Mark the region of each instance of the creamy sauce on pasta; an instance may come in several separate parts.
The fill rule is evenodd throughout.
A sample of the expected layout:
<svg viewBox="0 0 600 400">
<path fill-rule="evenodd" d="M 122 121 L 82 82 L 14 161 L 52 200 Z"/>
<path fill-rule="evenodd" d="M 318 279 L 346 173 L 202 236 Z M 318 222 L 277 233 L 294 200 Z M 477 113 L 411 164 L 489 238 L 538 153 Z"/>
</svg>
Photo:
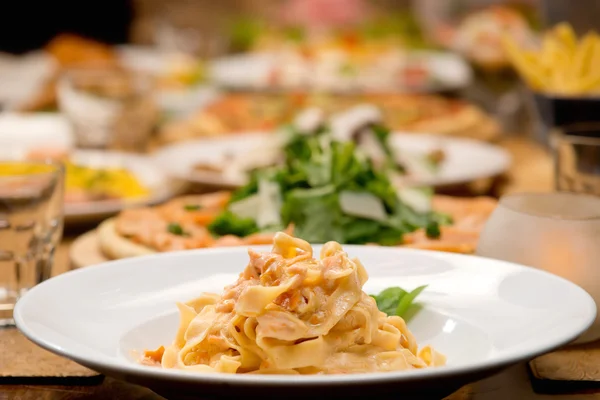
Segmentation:
<svg viewBox="0 0 600 400">
<path fill-rule="evenodd" d="M 373 298 L 361 290 L 368 278 L 366 270 L 358 259 L 350 259 L 337 242 L 330 242 L 324 245 L 318 258 L 313 258 L 313 251 L 309 243 L 279 232 L 275 237 L 272 252 L 258 253 L 249 249 L 250 261 L 235 283 L 226 287 L 221 295 L 207 293 L 186 303 L 178 304 L 180 315 L 180 325 L 173 343 L 165 348 L 146 352 L 142 364 L 160 363 L 163 368 L 208 372 L 273 374 L 329 374 L 405 370 L 445 365 L 445 357 L 428 346 L 419 351 L 416 340 L 403 319 L 380 312 Z"/>
</svg>

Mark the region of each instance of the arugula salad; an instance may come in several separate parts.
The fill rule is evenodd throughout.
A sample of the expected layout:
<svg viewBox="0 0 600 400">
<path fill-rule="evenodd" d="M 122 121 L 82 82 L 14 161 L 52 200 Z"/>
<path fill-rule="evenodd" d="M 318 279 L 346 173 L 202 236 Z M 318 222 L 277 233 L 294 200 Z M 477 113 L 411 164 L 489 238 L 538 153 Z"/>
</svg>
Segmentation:
<svg viewBox="0 0 600 400">
<path fill-rule="evenodd" d="M 232 235 L 243 237 L 254 233 L 281 230 L 293 225 L 294 235 L 312 243 L 335 241 L 346 244 L 400 245 L 405 234 L 424 228 L 428 236 L 437 237 L 440 233 L 440 225 L 451 223 L 450 218 L 431 209 L 432 189 L 428 188 L 400 187 L 392 183 L 393 175 L 402 172 L 402 166 L 395 162 L 394 155 L 388 144 L 389 131 L 381 124 L 377 108 L 363 106 L 332 119 L 326 125 L 318 109 L 309 109 L 278 134 L 279 146 L 283 149 L 282 158 L 279 162 L 256 169 L 251 172 L 249 183 L 234 192 L 227 207 L 208 227 L 214 236 Z"/>
<path fill-rule="evenodd" d="M 315 145 L 325 147 L 332 142 L 353 142 L 358 151 L 371 160 L 376 168 L 385 169 L 395 184 L 403 184 L 431 178 L 436 176 L 444 162 L 445 155 L 442 149 L 434 149 L 429 152 L 408 151 L 395 144 L 389 129 L 384 125 L 382 112 L 377 106 L 364 104 L 354 107 L 327 117 L 321 108 L 309 108 L 298 114 L 291 124 L 283 127 L 263 140 L 258 146 L 243 153 L 230 154 L 223 159 L 210 164 L 200 163 L 193 168 L 198 172 L 220 172 L 225 179 L 236 182 L 246 182 L 253 171 L 266 167 L 283 165 L 289 159 L 295 156 L 303 159 L 320 156 L 319 151 L 313 151 Z"/>
</svg>

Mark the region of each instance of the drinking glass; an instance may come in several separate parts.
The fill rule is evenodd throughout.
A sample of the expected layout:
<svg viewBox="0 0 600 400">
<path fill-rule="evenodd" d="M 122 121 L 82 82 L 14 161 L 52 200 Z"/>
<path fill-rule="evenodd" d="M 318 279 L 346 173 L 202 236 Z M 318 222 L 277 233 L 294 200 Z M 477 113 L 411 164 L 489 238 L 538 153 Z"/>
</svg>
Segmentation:
<svg viewBox="0 0 600 400">
<path fill-rule="evenodd" d="M 16 301 L 30 288 L 50 277 L 55 249 L 62 235 L 63 223 L 62 210 L 63 206 L 64 174 L 63 167 L 58 163 L 44 162 L 0 161 L 0 326 L 13 324 L 12 313 Z"/>
<path fill-rule="evenodd" d="M 111 66 L 91 66 L 87 65 L 67 70 L 59 79 L 57 90 L 59 107 L 73 126 L 76 145 L 81 148 L 115 149 L 129 151 L 143 151 L 158 118 L 158 109 L 153 98 L 154 81 L 150 75 L 139 72 Z"/>
<path fill-rule="evenodd" d="M 600 307 L 600 197 L 589 195 L 561 192 L 556 193 L 516 194 L 503 197 L 485 225 L 480 237 L 476 253 L 482 256 L 517 263 L 544 270 L 567 279 L 580 286 L 588 292 Z M 579 338 L 577 342 L 586 342 L 600 338 L 600 313 L 593 326 Z M 533 285 L 530 289 L 535 293 L 536 289 Z"/>
<path fill-rule="evenodd" d="M 569 125 L 553 131 L 552 138 L 552 145 L 554 153 L 555 171 L 555 182 L 557 190 L 593 194 L 600 196 L 600 123 L 586 123 L 585 124 Z"/>
</svg>

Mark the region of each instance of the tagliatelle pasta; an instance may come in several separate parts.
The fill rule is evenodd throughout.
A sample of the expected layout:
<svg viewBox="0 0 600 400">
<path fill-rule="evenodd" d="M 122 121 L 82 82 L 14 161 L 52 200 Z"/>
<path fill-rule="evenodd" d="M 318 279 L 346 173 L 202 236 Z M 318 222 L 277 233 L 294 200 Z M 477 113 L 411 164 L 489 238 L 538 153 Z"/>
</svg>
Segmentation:
<svg viewBox="0 0 600 400">
<path fill-rule="evenodd" d="M 235 283 L 225 288 L 222 295 L 206 293 L 186 303 L 178 304 L 180 315 L 180 325 L 173 343 L 167 347 L 145 353 L 144 363 L 160 362 L 161 367 L 206 372 L 276 374 L 326 374 L 405 370 L 445 365 L 445 357 L 428 346 L 418 351 L 417 342 L 402 318 L 380 312 L 374 300 L 361 289 L 369 277 L 364 267 L 358 259 L 350 259 L 337 242 L 324 244 L 319 259 L 313 258 L 313 251 L 309 243 L 282 233 L 276 233 L 272 252 L 259 253 L 249 249 L 250 261 Z"/>
</svg>

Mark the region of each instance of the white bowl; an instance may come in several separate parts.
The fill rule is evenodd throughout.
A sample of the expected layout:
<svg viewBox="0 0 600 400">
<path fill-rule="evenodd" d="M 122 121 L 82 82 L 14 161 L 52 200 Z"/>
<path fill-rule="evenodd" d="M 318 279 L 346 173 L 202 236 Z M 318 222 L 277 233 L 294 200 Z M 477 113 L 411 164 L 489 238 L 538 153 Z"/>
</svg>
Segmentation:
<svg viewBox="0 0 600 400">
<path fill-rule="evenodd" d="M 420 346 L 430 344 L 448 357 L 447 366 L 420 370 L 365 374 L 294 376 L 215 374 L 194 373 L 139 365 L 132 353 L 172 342 L 178 324 L 177 301 L 186 301 L 205 291 L 218 291 L 235 280 L 248 261 L 247 248 L 222 248 L 170 253 L 120 260 L 66 273 L 34 287 L 16 304 L 15 319 L 19 329 L 34 342 L 47 349 L 107 375 L 145 386 L 166 395 L 216 395 L 273 396 L 273 390 L 284 397 L 324 395 L 376 395 L 395 391 L 405 396 L 444 396 L 468 383 L 495 373 L 512 364 L 527 360 L 570 342 L 589 327 L 596 315 L 595 303 L 585 291 L 568 281 L 545 272 L 505 262 L 472 256 L 407 249 L 366 246 L 345 246 L 349 255 L 361 259 L 371 277 L 364 288 L 367 293 L 376 293 L 384 288 L 398 285 L 408 290 L 427 283 L 427 288 L 418 299 L 424 306 L 408 323 Z M 256 246 L 255 250 L 268 250 L 270 247 Z"/>
</svg>

